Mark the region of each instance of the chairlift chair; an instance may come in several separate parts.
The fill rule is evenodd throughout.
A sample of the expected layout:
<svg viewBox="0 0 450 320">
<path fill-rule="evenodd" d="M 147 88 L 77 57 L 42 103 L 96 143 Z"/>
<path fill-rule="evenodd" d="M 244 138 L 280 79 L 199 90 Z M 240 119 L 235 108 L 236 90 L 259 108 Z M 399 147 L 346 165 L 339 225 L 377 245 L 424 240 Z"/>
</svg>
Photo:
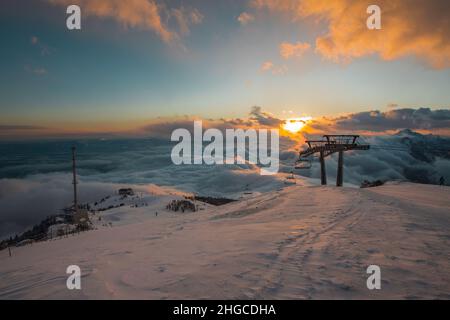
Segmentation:
<svg viewBox="0 0 450 320">
<path fill-rule="evenodd" d="M 302 157 L 298 159 L 295 164 L 295 169 L 310 169 L 312 166 L 312 161 L 308 158 L 304 158 Z"/>
<path fill-rule="evenodd" d="M 286 177 L 285 181 L 284 182 L 285 185 L 294 185 L 296 184 L 295 175 L 294 177 L 294 173 L 295 172 L 291 171 L 291 175 Z"/>
<path fill-rule="evenodd" d="M 290 173 L 290 176 L 287 176 L 286 179 L 289 180 L 295 180 L 294 172 L 293 169 Z"/>
</svg>

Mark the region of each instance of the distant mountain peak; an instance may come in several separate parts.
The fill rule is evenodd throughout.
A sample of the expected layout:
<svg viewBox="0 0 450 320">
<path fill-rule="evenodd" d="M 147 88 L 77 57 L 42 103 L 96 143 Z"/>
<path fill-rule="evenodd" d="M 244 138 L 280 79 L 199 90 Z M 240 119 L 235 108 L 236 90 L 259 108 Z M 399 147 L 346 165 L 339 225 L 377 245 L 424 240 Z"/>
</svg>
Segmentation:
<svg viewBox="0 0 450 320">
<path fill-rule="evenodd" d="M 406 129 L 399 130 L 395 135 L 403 136 L 407 135 L 405 136 L 421 136 L 423 135 L 419 133 L 414 131 L 411 129 L 406 128 Z"/>
</svg>

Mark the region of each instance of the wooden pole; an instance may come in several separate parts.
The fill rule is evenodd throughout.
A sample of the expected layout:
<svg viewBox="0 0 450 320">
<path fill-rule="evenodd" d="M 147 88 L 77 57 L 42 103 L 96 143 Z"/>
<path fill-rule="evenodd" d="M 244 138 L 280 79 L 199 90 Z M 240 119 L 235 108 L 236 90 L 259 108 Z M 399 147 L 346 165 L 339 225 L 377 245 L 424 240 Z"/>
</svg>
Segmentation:
<svg viewBox="0 0 450 320">
<path fill-rule="evenodd" d="M 321 175 L 321 184 L 323 185 L 327 185 L 326 169 L 325 164 L 324 152 L 322 151 L 320 151 L 320 157 Z"/>
<path fill-rule="evenodd" d="M 9 257 L 11 257 L 12 256 L 10 247 L 8 245 Z"/>
<path fill-rule="evenodd" d="M 344 175 L 343 168 L 343 161 L 344 153 L 343 151 L 339 151 L 338 158 L 338 164 L 337 179 L 336 184 L 338 187 L 342 187 L 343 185 L 343 173 Z"/>
</svg>

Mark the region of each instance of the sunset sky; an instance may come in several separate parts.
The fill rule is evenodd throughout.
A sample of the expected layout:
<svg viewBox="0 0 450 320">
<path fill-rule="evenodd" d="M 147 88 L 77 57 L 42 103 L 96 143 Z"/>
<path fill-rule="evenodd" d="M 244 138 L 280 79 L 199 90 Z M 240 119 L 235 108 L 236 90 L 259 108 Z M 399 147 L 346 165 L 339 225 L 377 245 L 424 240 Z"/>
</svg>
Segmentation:
<svg viewBox="0 0 450 320">
<path fill-rule="evenodd" d="M 313 117 L 332 116 L 376 110 L 387 112 L 401 108 L 450 109 L 450 2 L 446 0 L 363 1 L 285 0 L 166 1 L 158 0 L 42 0 L 28 1 L 2 0 L 0 4 L 0 31 L 2 42 L 0 54 L 0 131 L 30 131 L 46 128 L 78 131 L 121 130 L 142 126 L 154 118 L 193 115 L 205 118 L 245 118 L 253 105 L 281 119 L 309 116 Z M 66 6 L 77 3 L 82 8 L 82 31 L 69 31 L 66 27 Z M 382 30 L 366 29 L 367 5 L 375 3 L 382 8 Z"/>
</svg>

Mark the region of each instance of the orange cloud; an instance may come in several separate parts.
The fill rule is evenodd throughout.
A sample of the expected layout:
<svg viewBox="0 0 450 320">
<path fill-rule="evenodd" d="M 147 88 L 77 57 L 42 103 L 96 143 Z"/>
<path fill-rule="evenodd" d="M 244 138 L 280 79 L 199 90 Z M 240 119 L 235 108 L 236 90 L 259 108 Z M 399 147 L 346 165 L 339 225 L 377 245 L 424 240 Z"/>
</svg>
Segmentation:
<svg viewBox="0 0 450 320">
<path fill-rule="evenodd" d="M 202 22 L 203 17 L 197 9 L 189 11 L 182 8 L 178 9 L 173 9 L 174 11 L 167 10 L 165 6 L 159 4 L 154 0 L 77 0 L 76 2 L 80 7 L 83 15 L 89 15 L 104 18 L 111 18 L 128 27 L 137 27 L 151 30 L 157 34 L 164 42 L 169 43 L 179 39 L 179 33 L 173 30 L 170 30 L 167 24 L 167 20 L 172 16 L 175 18 L 179 25 L 181 34 L 189 34 L 189 24 L 198 24 Z M 53 4 L 67 6 L 73 4 L 73 0 L 46 0 Z"/>
<path fill-rule="evenodd" d="M 190 34 L 190 26 L 192 25 L 196 25 L 202 23 L 204 17 L 203 16 L 197 9 L 189 10 L 188 10 L 183 7 L 179 8 L 176 8 L 172 9 L 171 15 L 175 18 L 179 26 L 180 33 L 183 35 L 187 35 Z"/>
<path fill-rule="evenodd" d="M 300 57 L 311 48 L 310 44 L 308 43 L 297 42 L 296 44 L 292 43 L 284 42 L 280 44 L 280 54 L 284 59 L 288 59 L 292 57 Z"/>
<path fill-rule="evenodd" d="M 262 72 L 263 71 L 267 71 L 271 70 L 274 66 L 274 65 L 271 61 L 267 61 L 263 63 L 261 67 Z"/>
<path fill-rule="evenodd" d="M 255 20 L 254 16 L 246 12 L 242 12 L 237 19 L 241 25 L 246 25 L 251 22 Z"/>
<path fill-rule="evenodd" d="M 269 61 L 267 61 L 262 64 L 261 69 L 262 72 L 270 72 L 275 75 L 281 75 L 286 73 L 287 71 L 287 67 L 285 66 L 276 66 L 273 62 Z"/>
<path fill-rule="evenodd" d="M 384 60 L 392 60 L 407 56 L 415 56 L 425 61 L 435 68 L 440 69 L 450 67 L 450 20 L 447 15 L 450 10 L 450 1 L 446 0 L 425 1 L 421 0 L 377 0 L 376 4 L 382 9 L 382 30 L 370 30 L 365 26 L 368 15 L 365 10 L 370 5 L 375 3 L 371 0 L 252 0 L 253 7 L 280 12 L 287 14 L 294 20 L 309 17 L 315 18 L 319 21 L 324 21 L 328 27 L 327 34 L 316 37 L 316 51 L 326 58 L 338 62 L 348 62 L 355 58 L 376 54 Z"/>
</svg>

